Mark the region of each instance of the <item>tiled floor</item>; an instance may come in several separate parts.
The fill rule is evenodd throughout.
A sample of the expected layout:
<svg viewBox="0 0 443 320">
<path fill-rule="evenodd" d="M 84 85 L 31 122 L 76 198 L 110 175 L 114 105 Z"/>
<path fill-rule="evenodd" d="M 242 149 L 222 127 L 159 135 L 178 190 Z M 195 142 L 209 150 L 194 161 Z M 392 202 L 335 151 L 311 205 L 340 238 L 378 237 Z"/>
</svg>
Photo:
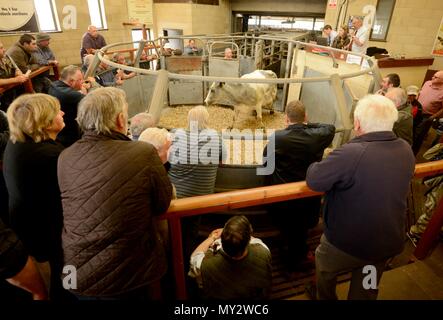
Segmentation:
<svg viewBox="0 0 443 320">
<path fill-rule="evenodd" d="M 384 273 L 380 282 L 378 300 L 443 300 L 443 243 L 440 243 L 428 258 L 422 261 L 417 261 L 388 271 Z M 337 295 L 339 300 L 345 300 L 349 287 L 349 281 L 337 286 Z M 289 298 L 289 300 L 309 300 L 309 296 L 305 293 Z"/>
</svg>

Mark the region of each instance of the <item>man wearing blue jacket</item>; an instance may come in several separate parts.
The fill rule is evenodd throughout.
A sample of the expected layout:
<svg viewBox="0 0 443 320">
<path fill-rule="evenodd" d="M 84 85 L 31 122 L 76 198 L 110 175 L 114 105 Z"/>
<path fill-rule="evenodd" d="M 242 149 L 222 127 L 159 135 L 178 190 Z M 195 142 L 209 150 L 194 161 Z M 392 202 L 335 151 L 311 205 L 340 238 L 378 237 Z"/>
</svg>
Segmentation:
<svg viewBox="0 0 443 320">
<path fill-rule="evenodd" d="M 354 115 L 354 128 L 356 137 L 330 154 L 324 161 L 314 163 L 308 168 L 306 180 L 309 188 L 326 193 L 324 216 L 324 234 L 316 251 L 317 299 L 337 299 L 335 290 L 337 275 L 343 272 L 353 272 L 347 299 L 376 299 L 378 284 L 388 259 L 402 252 L 405 238 L 405 220 L 409 185 L 414 173 L 415 160 L 411 148 L 404 140 L 397 138 L 392 131 L 393 125 L 398 117 L 398 112 L 391 100 L 379 95 L 368 95 L 358 102 Z"/>
</svg>

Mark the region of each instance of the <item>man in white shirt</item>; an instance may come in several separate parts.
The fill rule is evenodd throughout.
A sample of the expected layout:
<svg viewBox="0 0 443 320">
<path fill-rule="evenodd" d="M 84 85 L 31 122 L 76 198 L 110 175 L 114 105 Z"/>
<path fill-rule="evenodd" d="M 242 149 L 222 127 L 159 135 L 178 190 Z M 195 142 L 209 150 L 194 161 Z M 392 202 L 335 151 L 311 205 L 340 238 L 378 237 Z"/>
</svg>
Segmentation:
<svg viewBox="0 0 443 320">
<path fill-rule="evenodd" d="M 355 29 L 355 32 L 351 39 L 352 47 L 351 51 L 357 53 L 366 54 L 367 46 L 368 48 L 369 31 L 363 24 L 363 18 L 359 16 L 355 16 L 352 21 L 353 28 Z"/>
</svg>

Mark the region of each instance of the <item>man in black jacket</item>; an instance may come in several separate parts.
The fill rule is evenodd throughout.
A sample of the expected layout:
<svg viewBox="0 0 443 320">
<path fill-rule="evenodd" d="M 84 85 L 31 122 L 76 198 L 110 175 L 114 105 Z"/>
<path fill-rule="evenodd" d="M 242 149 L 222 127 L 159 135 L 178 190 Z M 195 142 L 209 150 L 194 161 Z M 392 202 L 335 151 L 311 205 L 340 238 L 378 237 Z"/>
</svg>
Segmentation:
<svg viewBox="0 0 443 320">
<path fill-rule="evenodd" d="M 266 179 L 268 185 L 280 184 L 305 180 L 307 169 L 311 163 L 322 160 L 324 149 L 330 145 L 335 135 L 335 125 L 308 123 L 304 105 L 296 99 L 287 105 L 285 118 L 288 128 L 276 131 L 269 139 L 275 139 L 275 171 Z M 302 264 L 307 258 L 308 248 L 306 242 L 309 229 L 315 226 L 318 222 L 320 207 L 320 196 L 276 203 L 268 207 L 273 220 L 280 229 L 283 237 L 283 257 L 286 261 L 289 272 L 302 271 L 307 268 Z M 263 155 L 268 153 L 266 147 Z"/>
<path fill-rule="evenodd" d="M 357 136 L 346 144 L 330 153 L 325 160 L 312 164 L 308 169 L 306 179 L 308 186 L 315 191 L 326 192 L 324 216 L 324 234 L 315 254 L 317 282 L 317 299 L 337 299 L 335 288 L 338 274 L 352 271 L 352 278 L 347 299 L 376 299 L 378 283 L 382 275 L 385 263 L 390 258 L 402 252 L 405 240 L 405 219 L 410 182 L 414 173 L 415 159 L 411 149 L 407 142 L 396 137 L 392 130 L 394 124 L 398 116 L 398 112 L 392 101 L 382 95 L 369 95 L 359 100 L 354 113 L 354 129 Z"/>
<path fill-rule="evenodd" d="M 60 80 L 53 82 L 49 90 L 49 94 L 55 97 L 60 101 L 61 109 L 64 113 L 64 117 L 65 126 L 61 132 L 57 136 L 58 140 L 66 147 L 70 146 L 82 136 L 76 119 L 77 115 L 78 104 L 82 100 L 86 93 L 83 88 L 84 79 L 80 68 L 71 64 L 63 69 L 60 76 Z"/>
</svg>

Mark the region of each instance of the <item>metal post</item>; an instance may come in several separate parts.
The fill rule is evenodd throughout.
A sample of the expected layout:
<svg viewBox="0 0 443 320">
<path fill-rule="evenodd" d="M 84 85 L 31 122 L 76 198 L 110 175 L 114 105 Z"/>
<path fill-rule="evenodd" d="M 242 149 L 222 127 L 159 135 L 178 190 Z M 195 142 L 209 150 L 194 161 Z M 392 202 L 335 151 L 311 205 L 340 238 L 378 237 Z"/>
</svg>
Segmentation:
<svg viewBox="0 0 443 320">
<path fill-rule="evenodd" d="M 158 71 L 158 74 L 155 85 L 150 104 L 147 112 L 151 113 L 156 119 L 158 121 L 160 117 L 163 108 L 167 102 L 166 100 L 169 82 L 168 73 L 166 70 L 163 69 Z"/>
<path fill-rule="evenodd" d="M 186 285 L 184 268 L 184 264 L 182 242 L 182 233 L 180 219 L 179 217 L 169 219 L 169 223 L 171 242 L 171 251 L 173 255 L 172 259 L 173 269 L 174 276 L 176 284 L 176 300 L 186 300 L 187 298 Z"/>
<path fill-rule="evenodd" d="M 96 70 L 100 63 L 100 59 L 98 56 L 99 51 L 96 51 L 94 58 L 92 62 L 89 66 L 85 74 L 85 79 L 89 77 L 94 77 L 95 73 Z"/>
<path fill-rule="evenodd" d="M 294 46 L 293 42 L 291 41 L 288 46 L 288 52 L 285 70 L 285 73 L 284 78 L 286 78 L 286 79 L 290 77 L 290 71 L 292 63 Z M 282 109 L 280 110 L 285 110 L 286 101 L 287 99 L 288 89 L 288 85 L 286 82 L 283 87 L 282 98 Z"/>
<path fill-rule="evenodd" d="M 254 53 L 255 61 L 255 68 L 258 69 L 262 69 L 263 67 L 263 55 L 264 41 L 262 40 L 258 40 L 255 47 L 255 55 Z"/>
<path fill-rule="evenodd" d="M 368 61 L 369 66 L 372 68 L 372 74 L 374 81 L 374 90 L 373 92 L 377 91 L 380 87 L 380 83 L 382 82 L 382 76 L 376 60 L 374 57 L 371 57 Z"/>
<path fill-rule="evenodd" d="M 431 219 L 428 224 L 418 243 L 416 248 L 413 254 L 416 258 L 421 260 L 425 258 L 428 254 L 430 250 L 435 243 L 439 236 L 440 231 L 443 225 L 443 196 L 440 200 L 438 205 L 433 214 Z"/>
<path fill-rule="evenodd" d="M 270 59 L 270 63 L 271 65 L 274 61 L 275 44 L 275 40 L 272 40 L 271 43 L 271 51 L 270 55 L 271 55 Z"/>
<path fill-rule="evenodd" d="M 332 74 L 330 80 L 331 85 L 332 89 L 335 94 L 338 109 L 337 111 L 339 112 L 343 126 L 345 130 L 343 136 L 343 144 L 349 140 L 350 133 L 353 127 L 353 125 L 351 121 L 349 112 L 347 111 L 346 104 L 346 99 L 342 87 L 342 83 L 340 78 L 338 74 Z"/>
<path fill-rule="evenodd" d="M 143 52 L 147 42 L 143 40 L 141 40 L 139 44 L 139 45 L 134 62 L 134 67 L 140 68 L 139 67 L 140 58 Z"/>
</svg>

